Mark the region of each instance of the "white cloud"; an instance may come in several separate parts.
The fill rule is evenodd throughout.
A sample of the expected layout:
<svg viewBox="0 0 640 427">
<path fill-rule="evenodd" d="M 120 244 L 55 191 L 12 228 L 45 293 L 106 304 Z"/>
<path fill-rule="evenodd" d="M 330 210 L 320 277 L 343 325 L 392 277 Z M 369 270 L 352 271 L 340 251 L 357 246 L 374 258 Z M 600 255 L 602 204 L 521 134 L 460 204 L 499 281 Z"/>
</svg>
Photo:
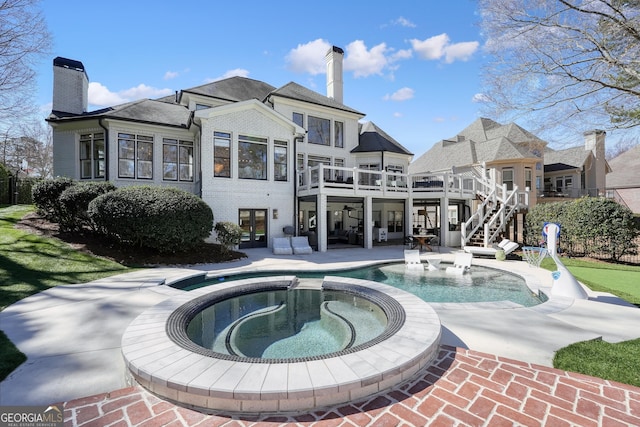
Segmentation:
<svg viewBox="0 0 640 427">
<path fill-rule="evenodd" d="M 403 114 L 399 112 L 394 112 L 393 115 L 393 117 L 398 118 L 403 117 Z"/>
<path fill-rule="evenodd" d="M 416 24 L 415 24 L 402 16 L 391 22 L 394 25 L 399 25 L 404 27 L 415 28 L 416 26 Z"/>
<path fill-rule="evenodd" d="M 108 106 L 120 104 L 129 101 L 118 94 L 110 91 L 107 87 L 97 82 L 90 82 L 88 89 L 88 103 L 92 105 L 99 106 Z"/>
<path fill-rule="evenodd" d="M 479 42 L 475 41 L 471 42 L 463 42 L 450 45 L 445 48 L 445 63 L 451 63 L 457 60 L 465 61 L 469 60 L 472 55 L 477 50 L 479 46 Z"/>
<path fill-rule="evenodd" d="M 248 70 L 240 68 L 235 68 L 237 69 L 232 69 L 227 71 L 222 75 L 218 77 L 212 78 L 207 78 L 205 79 L 205 83 L 209 83 L 221 80 L 228 78 L 237 76 L 242 77 L 248 77 L 250 73 Z"/>
<path fill-rule="evenodd" d="M 420 58 L 427 60 L 435 60 L 444 58 L 446 63 L 451 63 L 457 60 L 467 61 L 479 47 L 479 42 L 475 41 L 471 42 L 451 43 L 448 35 L 444 33 L 439 35 L 431 37 L 425 40 L 411 39 L 410 42 L 413 48 L 417 53 Z"/>
<path fill-rule="evenodd" d="M 105 86 L 98 82 L 90 82 L 88 89 L 88 101 L 90 105 L 101 107 L 111 106 L 145 98 L 155 98 L 169 95 L 174 92 L 170 89 L 160 89 L 142 84 L 132 88 L 116 92 L 112 92 Z"/>
<path fill-rule="evenodd" d="M 286 57 L 287 68 L 291 71 L 298 73 L 308 73 L 312 75 L 322 74 L 326 72 L 325 56 L 328 50 L 332 47 L 330 43 L 322 39 L 317 39 L 306 44 L 299 44 L 297 48 L 292 49 Z"/>
<path fill-rule="evenodd" d="M 412 57 L 413 53 L 411 49 L 403 49 L 394 53 L 389 57 L 389 61 L 391 62 L 395 62 L 399 60 L 408 59 Z"/>
<path fill-rule="evenodd" d="M 130 100 L 136 100 L 144 98 L 155 98 L 169 95 L 174 93 L 174 91 L 168 88 L 162 89 L 156 88 L 143 84 L 139 84 L 138 86 L 128 89 L 119 92 L 121 95 Z"/>
<path fill-rule="evenodd" d="M 177 72 L 171 71 L 167 71 L 164 76 L 164 80 L 168 80 L 173 79 L 179 76 L 179 73 Z"/>
<path fill-rule="evenodd" d="M 372 74 L 376 74 L 381 75 L 383 70 L 388 64 L 388 60 L 385 55 L 389 49 L 387 48 L 385 43 L 378 44 L 369 50 L 361 39 L 350 43 L 346 47 L 346 56 L 344 62 L 344 69 L 353 72 L 355 77 L 366 77 Z"/>
<path fill-rule="evenodd" d="M 389 100 L 396 101 L 400 102 L 408 100 L 413 98 L 414 96 L 415 91 L 412 89 L 407 87 L 403 87 L 405 88 L 402 88 L 390 95 L 385 95 L 384 100 Z"/>
<path fill-rule="evenodd" d="M 476 93 L 472 98 L 472 102 L 477 103 L 482 103 L 490 101 L 489 97 L 485 94 L 481 93 Z"/>
</svg>

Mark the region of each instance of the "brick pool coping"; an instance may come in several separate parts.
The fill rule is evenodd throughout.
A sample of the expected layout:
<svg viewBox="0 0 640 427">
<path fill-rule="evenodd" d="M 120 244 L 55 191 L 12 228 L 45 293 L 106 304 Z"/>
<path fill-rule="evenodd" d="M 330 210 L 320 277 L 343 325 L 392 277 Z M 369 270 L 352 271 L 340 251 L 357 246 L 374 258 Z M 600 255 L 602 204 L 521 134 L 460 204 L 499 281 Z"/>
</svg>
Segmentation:
<svg viewBox="0 0 640 427">
<path fill-rule="evenodd" d="M 205 295 L 258 283 L 293 281 L 295 276 L 275 276 L 234 281 L 198 289 L 172 297 L 145 311 L 130 324 L 122 338 L 122 353 L 128 370 L 133 380 L 159 396 L 186 406 L 206 411 L 220 410 L 232 413 L 285 413 L 302 411 L 355 401 L 388 389 L 413 377 L 416 373 L 430 365 L 437 354 L 440 343 L 441 325 L 437 314 L 429 304 L 412 294 L 377 282 L 326 275 L 325 280 L 334 290 L 341 284 L 347 288 L 355 286 L 369 288 L 396 300 L 404 308 L 405 322 L 393 335 L 359 351 L 334 355 L 325 359 L 272 364 L 256 363 L 212 357 L 190 351 L 173 341 L 167 331 L 167 321 L 178 308 Z"/>
<path fill-rule="evenodd" d="M 386 392 L 345 404 L 297 415 L 259 416 L 242 416 L 219 413 L 208 415 L 182 407 L 161 399 L 139 386 L 132 387 L 70 401 L 64 404 L 65 426 L 102 426 L 107 425 L 130 426 L 249 426 L 386 426 L 405 425 L 420 426 L 499 425 L 556 426 L 617 426 L 640 425 L 640 388 L 601 379 L 460 348 L 441 346 L 436 359 L 426 371 Z"/>
</svg>

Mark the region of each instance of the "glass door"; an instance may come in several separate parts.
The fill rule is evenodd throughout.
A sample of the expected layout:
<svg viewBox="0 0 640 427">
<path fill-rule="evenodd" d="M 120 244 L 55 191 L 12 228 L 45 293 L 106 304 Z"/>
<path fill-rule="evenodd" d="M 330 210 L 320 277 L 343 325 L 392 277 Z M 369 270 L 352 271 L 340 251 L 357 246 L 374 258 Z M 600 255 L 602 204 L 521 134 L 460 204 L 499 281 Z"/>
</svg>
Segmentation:
<svg viewBox="0 0 640 427">
<path fill-rule="evenodd" d="M 239 224 L 242 230 L 242 236 L 239 248 L 241 249 L 263 247 L 267 247 L 267 209 L 241 209 L 239 212 Z"/>
</svg>

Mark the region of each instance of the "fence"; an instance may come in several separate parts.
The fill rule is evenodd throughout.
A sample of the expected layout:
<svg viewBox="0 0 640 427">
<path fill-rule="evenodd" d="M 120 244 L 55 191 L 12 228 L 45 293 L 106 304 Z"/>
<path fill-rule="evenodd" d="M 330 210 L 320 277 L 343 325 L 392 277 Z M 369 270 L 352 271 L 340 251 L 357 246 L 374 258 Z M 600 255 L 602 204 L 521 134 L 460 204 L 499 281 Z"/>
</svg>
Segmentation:
<svg viewBox="0 0 640 427">
<path fill-rule="evenodd" d="M 38 182 L 42 180 L 41 178 L 16 178 L 11 176 L 7 178 L 0 178 L 0 204 L 32 204 L 32 187 Z"/>
</svg>

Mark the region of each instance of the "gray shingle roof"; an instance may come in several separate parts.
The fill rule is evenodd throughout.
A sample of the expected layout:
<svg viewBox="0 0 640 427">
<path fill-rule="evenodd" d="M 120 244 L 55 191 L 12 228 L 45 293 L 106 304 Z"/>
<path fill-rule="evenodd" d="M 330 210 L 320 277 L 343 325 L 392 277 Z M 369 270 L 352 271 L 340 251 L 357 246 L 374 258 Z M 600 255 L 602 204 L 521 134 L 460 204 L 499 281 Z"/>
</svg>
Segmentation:
<svg viewBox="0 0 640 427">
<path fill-rule="evenodd" d="M 291 99 L 298 100 L 314 104 L 341 110 L 364 116 L 364 114 L 337 101 L 332 98 L 327 97 L 304 87 L 294 82 L 290 82 L 285 85 L 275 90 L 271 94 L 271 96 L 279 96 Z"/>
<path fill-rule="evenodd" d="M 413 173 L 448 170 L 455 166 L 459 167 L 468 166 L 484 162 L 537 157 L 529 151 L 529 143 L 545 144 L 547 143 L 514 123 L 502 125 L 490 119 L 479 118 L 452 139 L 444 140 L 437 143 L 429 150 L 410 164 L 409 171 Z"/>
<path fill-rule="evenodd" d="M 184 106 L 155 100 L 143 99 L 140 100 L 79 115 L 70 115 L 53 111 L 49 119 L 52 121 L 65 121 L 104 118 L 109 118 L 169 126 L 186 128 L 190 126 L 191 112 Z"/>
<path fill-rule="evenodd" d="M 382 151 L 391 152 L 409 155 L 414 155 L 372 122 L 359 123 L 359 145 L 351 151 L 354 153 L 361 152 L 378 152 Z"/>
<path fill-rule="evenodd" d="M 613 171 L 606 175 L 606 184 L 608 188 L 640 187 L 640 144 L 639 144 L 607 162 Z"/>
<path fill-rule="evenodd" d="M 268 95 L 276 88 L 261 81 L 238 76 L 228 78 L 196 87 L 183 90 L 183 92 L 191 93 L 214 98 L 222 100 L 234 102 L 243 101 L 251 99 L 257 99 L 263 102 Z"/>
<path fill-rule="evenodd" d="M 584 146 L 580 146 L 561 150 L 554 150 L 547 148 L 544 153 L 544 165 L 548 166 L 556 164 L 563 164 L 575 167 L 576 168 L 581 168 L 591 154 L 591 150 L 586 150 Z"/>
</svg>

